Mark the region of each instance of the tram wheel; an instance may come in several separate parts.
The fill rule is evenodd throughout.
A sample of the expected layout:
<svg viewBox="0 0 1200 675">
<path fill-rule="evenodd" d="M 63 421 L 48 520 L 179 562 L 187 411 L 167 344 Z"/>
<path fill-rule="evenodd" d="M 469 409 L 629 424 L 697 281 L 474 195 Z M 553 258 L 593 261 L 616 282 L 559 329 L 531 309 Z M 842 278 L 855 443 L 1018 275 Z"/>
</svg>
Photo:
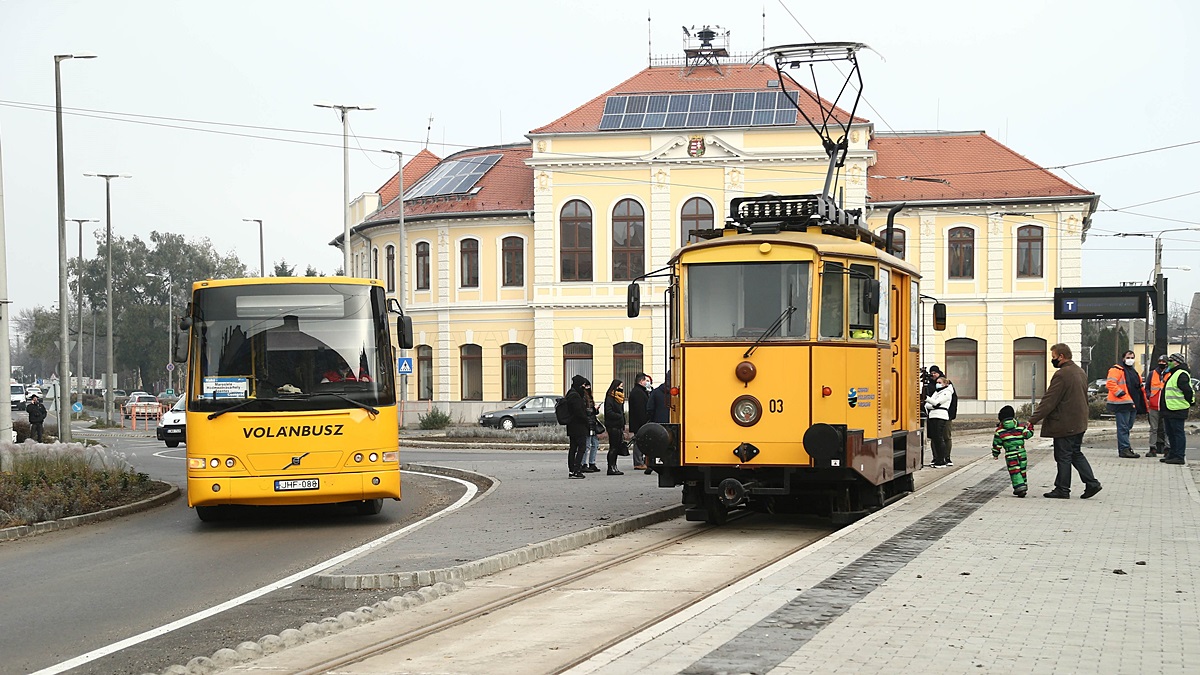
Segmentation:
<svg viewBox="0 0 1200 675">
<path fill-rule="evenodd" d="M 707 516 L 706 523 L 713 525 L 722 525 L 726 523 L 728 519 L 729 509 L 720 499 L 717 495 L 704 495 L 704 505 Z"/>
<path fill-rule="evenodd" d="M 356 503 L 356 510 L 359 515 L 375 515 L 381 512 L 383 503 L 383 499 L 378 499 L 364 500 Z"/>
</svg>

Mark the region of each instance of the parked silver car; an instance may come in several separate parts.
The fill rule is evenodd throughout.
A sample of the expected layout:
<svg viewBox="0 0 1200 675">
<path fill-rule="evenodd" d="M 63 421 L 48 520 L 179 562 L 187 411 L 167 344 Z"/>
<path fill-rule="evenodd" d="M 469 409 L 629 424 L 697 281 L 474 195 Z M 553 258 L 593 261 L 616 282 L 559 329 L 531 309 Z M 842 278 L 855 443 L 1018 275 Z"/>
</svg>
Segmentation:
<svg viewBox="0 0 1200 675">
<path fill-rule="evenodd" d="M 496 427 L 506 430 L 524 426 L 554 425 L 558 424 L 554 411 L 555 403 L 563 397 L 559 395 L 533 395 L 521 399 L 508 408 L 484 413 L 479 420 L 481 426 Z"/>
</svg>

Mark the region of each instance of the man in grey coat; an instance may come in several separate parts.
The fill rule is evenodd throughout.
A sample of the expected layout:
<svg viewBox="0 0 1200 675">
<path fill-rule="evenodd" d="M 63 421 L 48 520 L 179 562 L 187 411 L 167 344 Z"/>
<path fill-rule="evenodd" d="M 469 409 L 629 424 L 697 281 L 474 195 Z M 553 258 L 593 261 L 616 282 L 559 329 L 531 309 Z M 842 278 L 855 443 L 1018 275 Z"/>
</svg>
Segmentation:
<svg viewBox="0 0 1200 675">
<path fill-rule="evenodd" d="M 1054 446 L 1054 457 L 1057 464 L 1057 475 L 1054 489 L 1044 494 L 1046 498 L 1069 499 L 1072 467 L 1078 471 L 1086 488 L 1080 498 L 1089 499 L 1102 489 L 1081 449 L 1082 441 L 1088 425 L 1087 374 L 1071 360 L 1072 352 L 1068 345 L 1060 343 L 1051 347 L 1051 363 L 1057 369 L 1041 401 L 1029 420 L 1031 426 L 1043 422 L 1040 436 L 1052 438 Z"/>
</svg>

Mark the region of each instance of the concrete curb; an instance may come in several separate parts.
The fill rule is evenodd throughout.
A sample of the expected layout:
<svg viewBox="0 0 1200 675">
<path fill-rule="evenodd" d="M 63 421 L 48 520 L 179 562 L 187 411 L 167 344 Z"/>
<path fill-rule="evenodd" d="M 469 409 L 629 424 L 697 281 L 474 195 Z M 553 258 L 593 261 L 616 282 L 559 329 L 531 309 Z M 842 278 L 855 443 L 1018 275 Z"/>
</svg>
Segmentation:
<svg viewBox="0 0 1200 675">
<path fill-rule="evenodd" d="M 553 450 L 565 450 L 569 447 L 567 443 L 560 444 L 544 443 L 503 443 L 487 441 L 474 442 L 470 441 L 457 441 L 413 439 L 400 438 L 401 448 L 407 447 L 420 448 L 469 448 L 492 449 L 523 450 L 536 450 L 540 451 Z"/>
<path fill-rule="evenodd" d="M 180 491 L 178 487 L 168 484 L 170 489 L 156 496 L 133 503 L 96 512 L 22 526 L 18 526 L 0 529 L 0 542 L 14 540 L 28 536 L 63 530 L 128 515 L 165 504 L 179 497 Z"/>
</svg>

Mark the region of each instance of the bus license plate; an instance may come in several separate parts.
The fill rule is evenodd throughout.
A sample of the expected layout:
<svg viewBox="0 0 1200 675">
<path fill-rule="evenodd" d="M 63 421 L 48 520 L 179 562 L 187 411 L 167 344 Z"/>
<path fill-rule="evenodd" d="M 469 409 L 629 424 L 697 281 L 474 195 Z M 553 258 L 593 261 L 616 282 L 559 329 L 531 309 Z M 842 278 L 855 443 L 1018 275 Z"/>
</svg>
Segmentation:
<svg viewBox="0 0 1200 675">
<path fill-rule="evenodd" d="M 315 490 L 319 489 L 319 479 L 298 479 L 296 480 L 275 480 L 274 485 L 275 491 Z"/>
</svg>

